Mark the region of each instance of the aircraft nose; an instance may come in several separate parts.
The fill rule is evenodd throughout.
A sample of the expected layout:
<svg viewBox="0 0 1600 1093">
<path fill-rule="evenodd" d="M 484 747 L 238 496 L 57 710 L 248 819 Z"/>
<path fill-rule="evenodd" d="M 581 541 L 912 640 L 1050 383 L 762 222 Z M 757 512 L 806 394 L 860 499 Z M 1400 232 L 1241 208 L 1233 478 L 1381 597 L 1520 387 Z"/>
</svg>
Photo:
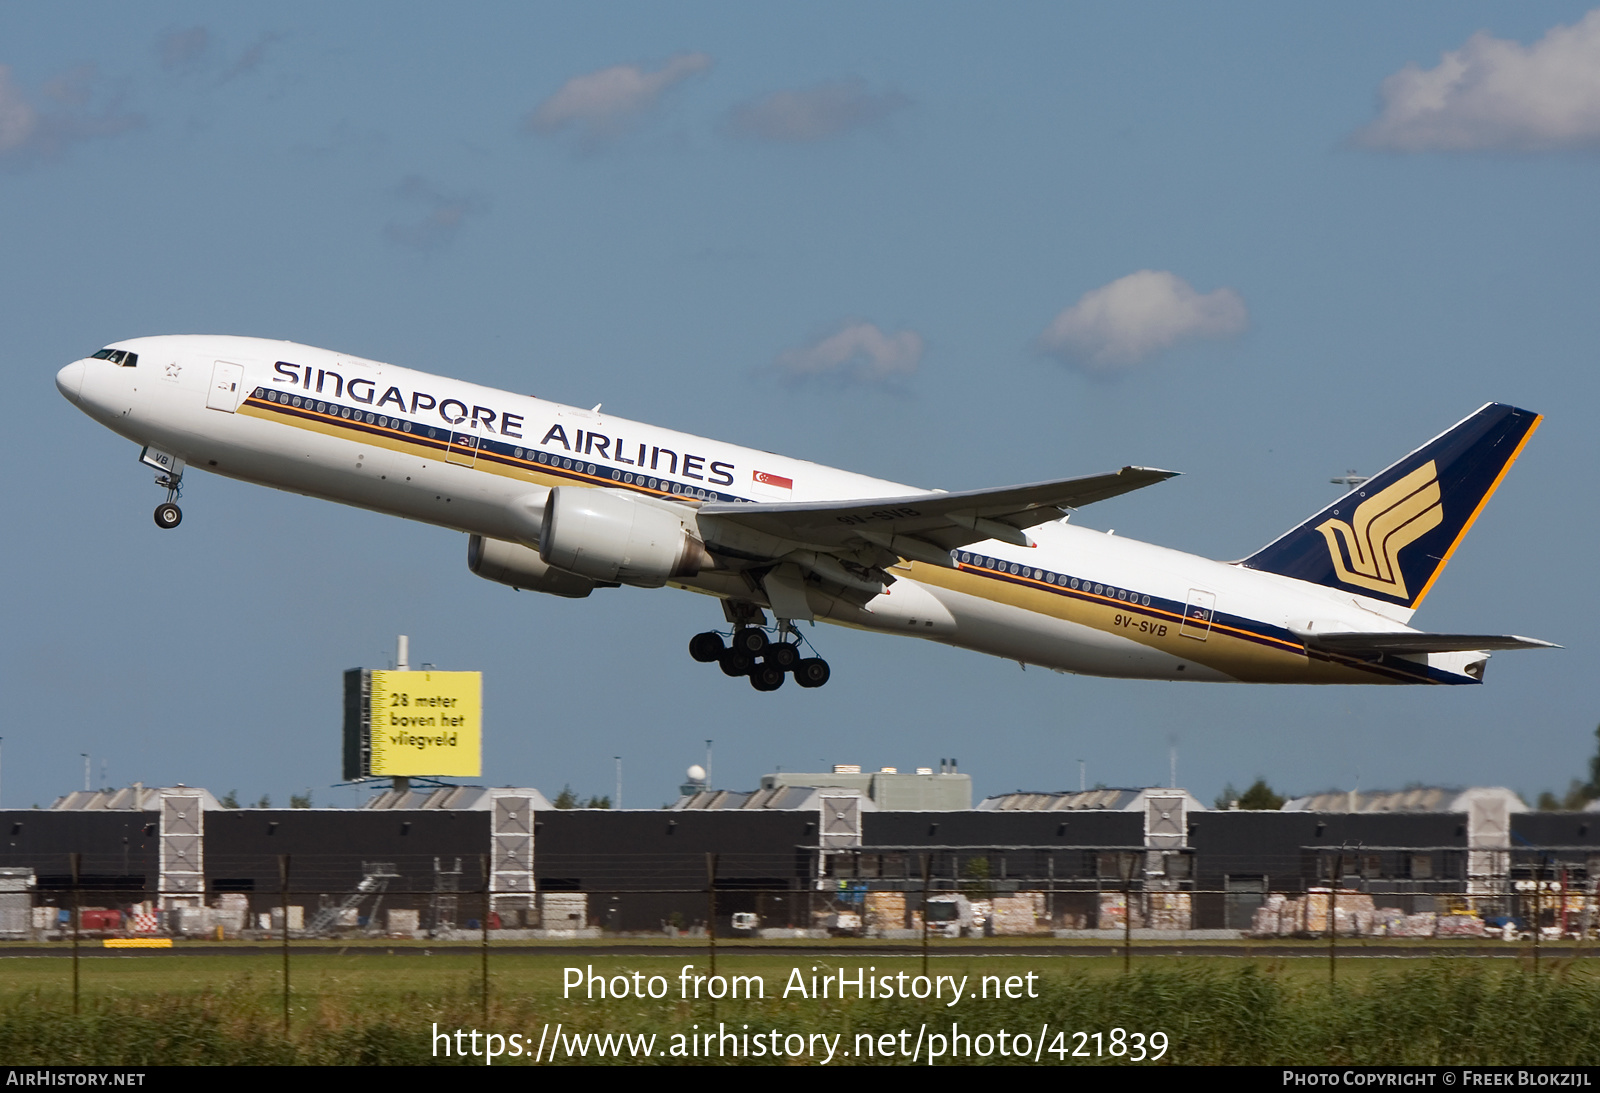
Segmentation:
<svg viewBox="0 0 1600 1093">
<path fill-rule="evenodd" d="M 75 404 L 79 402 L 81 389 L 86 371 L 86 364 L 82 359 L 71 363 L 60 370 L 56 377 L 56 384 L 62 395 Z"/>
</svg>

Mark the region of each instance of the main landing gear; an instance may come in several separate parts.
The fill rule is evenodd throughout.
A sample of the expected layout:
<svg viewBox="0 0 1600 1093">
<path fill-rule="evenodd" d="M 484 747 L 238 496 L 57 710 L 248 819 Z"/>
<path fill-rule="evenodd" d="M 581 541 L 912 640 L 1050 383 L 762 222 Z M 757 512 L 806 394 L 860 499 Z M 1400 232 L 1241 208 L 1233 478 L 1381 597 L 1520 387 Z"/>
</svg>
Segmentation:
<svg viewBox="0 0 1600 1093">
<path fill-rule="evenodd" d="M 167 489 L 167 500 L 154 509 L 154 519 L 157 526 L 165 530 L 176 528 L 182 521 L 182 512 L 174 500 L 181 495 L 182 471 L 178 473 L 158 473 L 155 479 L 156 484 Z"/>
<path fill-rule="evenodd" d="M 780 626 L 778 641 L 769 640 L 765 630 L 756 626 L 743 625 L 735 628 L 729 641 L 725 642 L 722 633 L 714 631 L 697 634 L 690 641 L 690 653 L 695 660 L 704 663 L 717 662 L 724 674 L 732 677 L 747 676 L 757 691 L 774 691 L 783 685 L 786 676 L 792 674 L 800 687 L 813 688 L 823 686 L 830 678 L 830 670 L 823 658 L 803 656 L 799 642 L 788 626 Z"/>
</svg>

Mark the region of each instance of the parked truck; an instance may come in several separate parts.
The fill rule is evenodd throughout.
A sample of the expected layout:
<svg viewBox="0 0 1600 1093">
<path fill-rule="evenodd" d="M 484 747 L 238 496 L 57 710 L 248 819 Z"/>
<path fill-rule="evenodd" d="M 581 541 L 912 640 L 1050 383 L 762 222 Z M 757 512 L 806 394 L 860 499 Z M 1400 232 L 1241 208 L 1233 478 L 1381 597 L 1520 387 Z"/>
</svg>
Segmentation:
<svg viewBox="0 0 1600 1093">
<path fill-rule="evenodd" d="M 925 918 L 930 935 L 942 937 L 959 937 L 967 935 L 975 924 L 972 903 L 963 895 L 956 893 L 930 895 L 925 904 Z"/>
</svg>

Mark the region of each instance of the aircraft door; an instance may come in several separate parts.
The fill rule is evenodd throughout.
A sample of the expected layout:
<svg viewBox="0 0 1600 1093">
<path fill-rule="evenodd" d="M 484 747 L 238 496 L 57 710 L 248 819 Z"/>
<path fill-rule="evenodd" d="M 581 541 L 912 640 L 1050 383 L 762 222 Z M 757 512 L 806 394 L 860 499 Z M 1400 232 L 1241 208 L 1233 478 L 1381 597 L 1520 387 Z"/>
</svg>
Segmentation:
<svg viewBox="0 0 1600 1093">
<path fill-rule="evenodd" d="M 452 430 L 446 457 L 448 463 L 469 467 L 475 466 L 480 440 L 474 433 Z"/>
<path fill-rule="evenodd" d="M 230 413 L 235 412 L 242 396 L 244 368 L 240 365 L 222 361 L 216 361 L 214 367 L 213 376 L 207 399 L 207 407 Z"/>
<path fill-rule="evenodd" d="M 1215 593 L 1191 588 L 1187 601 L 1184 620 L 1180 627 L 1180 634 L 1201 641 L 1206 641 L 1213 622 L 1215 602 Z"/>
</svg>

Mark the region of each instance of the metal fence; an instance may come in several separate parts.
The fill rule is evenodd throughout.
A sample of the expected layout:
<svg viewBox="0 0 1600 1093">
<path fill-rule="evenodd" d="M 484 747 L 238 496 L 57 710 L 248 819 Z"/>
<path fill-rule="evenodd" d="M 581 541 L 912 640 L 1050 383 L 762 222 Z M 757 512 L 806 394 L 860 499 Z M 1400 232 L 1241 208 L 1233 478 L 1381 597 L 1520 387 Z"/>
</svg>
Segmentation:
<svg viewBox="0 0 1600 1093">
<path fill-rule="evenodd" d="M 519 881 L 489 854 L 462 856 L 415 855 L 373 860 L 350 854 L 209 855 L 197 876 L 139 873 L 118 852 L 74 853 L 28 868 L 0 868 L 0 937 L 15 940 L 178 938 L 217 940 L 374 938 L 512 941 L 632 936 L 879 937 L 1113 936 L 1116 931 L 1225 932 L 1263 936 L 1486 936 L 1492 932 L 1587 937 L 1600 923 L 1595 894 L 1600 862 L 1586 847 L 1527 847 L 1482 851 L 1452 847 L 1305 847 L 1296 855 L 1231 859 L 1142 846 L 864 846 L 822 849 L 813 844 L 778 854 L 547 854 Z"/>
</svg>

